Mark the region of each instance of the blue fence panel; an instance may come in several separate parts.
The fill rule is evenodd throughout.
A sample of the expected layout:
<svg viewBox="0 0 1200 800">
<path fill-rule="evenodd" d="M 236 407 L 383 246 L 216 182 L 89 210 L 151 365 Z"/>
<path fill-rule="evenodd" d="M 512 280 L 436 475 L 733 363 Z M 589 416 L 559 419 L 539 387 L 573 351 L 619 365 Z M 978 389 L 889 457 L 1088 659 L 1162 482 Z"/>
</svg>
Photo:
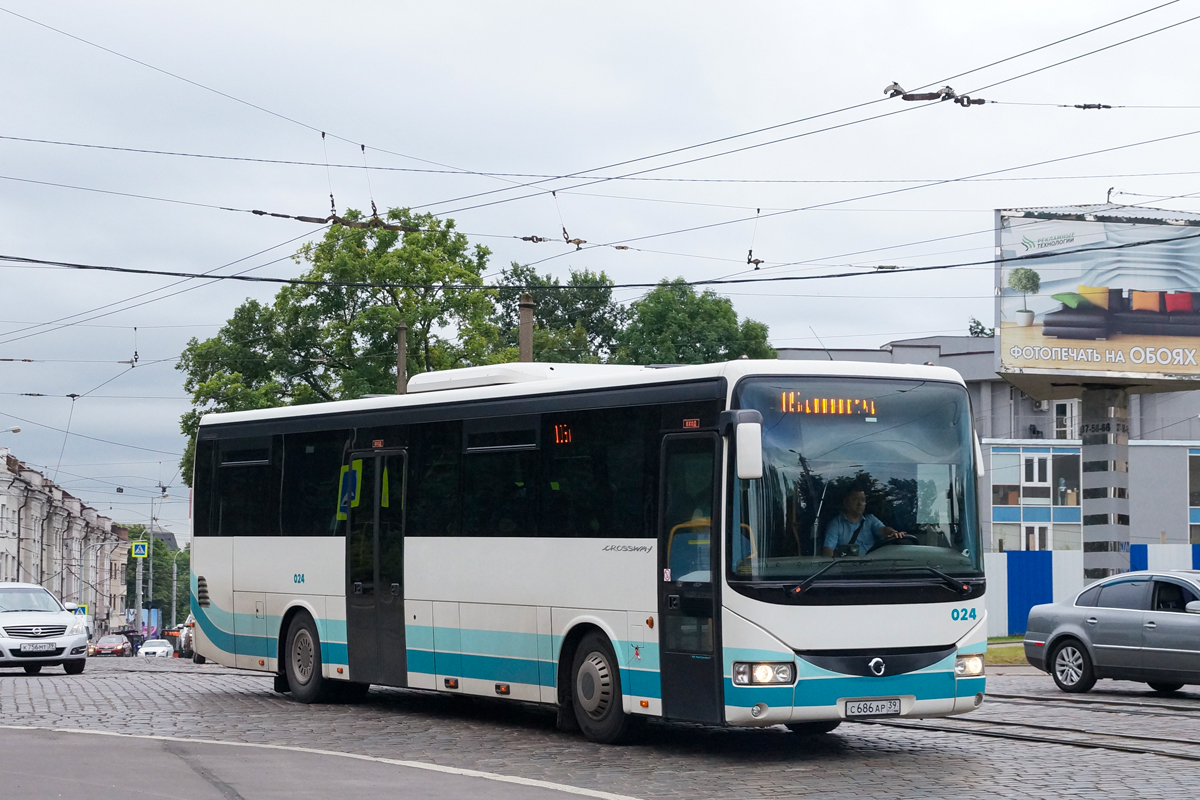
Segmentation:
<svg viewBox="0 0 1200 800">
<path fill-rule="evenodd" d="M 1148 544 L 1130 544 L 1130 571 L 1148 570 Z"/>
<path fill-rule="evenodd" d="M 1052 551 L 1013 551 L 1008 553 L 1008 623 L 1009 635 L 1021 634 L 1025 632 L 1030 609 L 1036 605 L 1053 601 L 1053 586 Z"/>
</svg>

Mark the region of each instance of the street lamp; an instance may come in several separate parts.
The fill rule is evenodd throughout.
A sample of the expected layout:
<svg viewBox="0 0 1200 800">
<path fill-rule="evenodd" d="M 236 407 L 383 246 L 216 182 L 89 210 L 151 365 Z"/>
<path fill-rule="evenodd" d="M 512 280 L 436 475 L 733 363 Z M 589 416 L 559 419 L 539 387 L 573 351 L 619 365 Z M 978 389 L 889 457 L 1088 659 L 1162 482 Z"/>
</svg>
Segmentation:
<svg viewBox="0 0 1200 800">
<path fill-rule="evenodd" d="M 119 539 L 110 541 L 102 541 L 86 546 L 81 550 L 79 558 L 79 565 L 81 576 L 84 570 L 83 566 L 87 552 L 90 550 L 102 547 L 106 545 L 116 545 L 120 543 Z M 93 564 L 93 580 L 90 585 L 95 596 L 96 601 L 94 605 L 99 606 L 99 602 L 102 595 L 97 588 L 97 583 L 99 582 L 98 563 L 98 558 L 97 562 Z M 83 600 L 83 587 L 87 586 L 89 582 L 83 581 L 80 592 L 80 599 Z M 94 618 L 98 617 L 98 614 L 93 614 Z"/>
<path fill-rule="evenodd" d="M 6 429 L 0 430 L 0 433 L 17 433 L 21 432 L 21 428 L 17 427 L 13 427 Z"/>
</svg>

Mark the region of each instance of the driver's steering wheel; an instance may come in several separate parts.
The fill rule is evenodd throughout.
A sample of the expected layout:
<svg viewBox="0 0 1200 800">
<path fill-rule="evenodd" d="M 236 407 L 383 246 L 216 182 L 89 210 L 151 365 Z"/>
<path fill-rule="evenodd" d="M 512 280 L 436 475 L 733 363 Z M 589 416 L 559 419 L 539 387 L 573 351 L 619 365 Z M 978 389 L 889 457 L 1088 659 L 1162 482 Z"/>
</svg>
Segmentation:
<svg viewBox="0 0 1200 800">
<path fill-rule="evenodd" d="M 867 552 L 868 554 L 883 547 L 894 545 L 903 544 L 915 545 L 919 544 L 919 540 L 914 535 L 905 533 L 903 536 L 885 539 L 872 546 Z"/>
</svg>

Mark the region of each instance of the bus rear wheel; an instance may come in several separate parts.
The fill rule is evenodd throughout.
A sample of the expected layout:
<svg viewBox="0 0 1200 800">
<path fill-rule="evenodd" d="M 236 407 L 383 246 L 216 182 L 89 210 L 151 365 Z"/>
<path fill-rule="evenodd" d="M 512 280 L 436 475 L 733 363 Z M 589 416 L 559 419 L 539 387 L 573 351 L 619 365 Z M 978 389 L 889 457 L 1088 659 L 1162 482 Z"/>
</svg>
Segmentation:
<svg viewBox="0 0 1200 800">
<path fill-rule="evenodd" d="M 320 641 L 313 619 L 307 613 L 300 613 L 293 618 L 289 626 L 285 647 L 285 668 L 288 685 L 294 699 L 305 704 L 327 702 L 332 692 L 331 682 L 323 677 Z"/>
<path fill-rule="evenodd" d="M 597 743 L 614 744 L 627 740 L 632 732 L 632 720 L 623 710 L 622 695 L 615 654 L 606 636 L 596 630 L 585 635 L 577 647 L 572 664 L 572 704 L 580 728 L 587 738 Z"/>
</svg>

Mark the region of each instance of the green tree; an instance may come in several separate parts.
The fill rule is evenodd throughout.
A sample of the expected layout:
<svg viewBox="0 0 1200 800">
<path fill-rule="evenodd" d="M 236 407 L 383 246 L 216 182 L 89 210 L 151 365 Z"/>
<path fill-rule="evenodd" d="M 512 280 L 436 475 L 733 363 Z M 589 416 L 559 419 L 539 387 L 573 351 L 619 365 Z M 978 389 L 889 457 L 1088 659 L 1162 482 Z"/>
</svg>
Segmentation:
<svg viewBox="0 0 1200 800">
<path fill-rule="evenodd" d="M 707 363 L 738 358 L 744 355 L 750 358 L 775 358 L 776 354 L 767 341 L 768 327 L 752 319 L 739 320 L 730 300 L 708 290 L 698 293 L 680 277 L 674 281 L 663 281 L 645 297 L 632 305 L 630 322 L 617 336 L 617 361 L 638 364 L 669 363 Z"/>
<path fill-rule="evenodd" d="M 517 346 L 520 295 L 528 291 L 535 302 L 534 360 L 548 362 L 596 363 L 611 360 L 619 333 L 629 318 L 629 310 L 612 299 L 612 281 L 603 271 L 596 273 L 589 270 L 572 270 L 565 286 L 561 288 L 558 280 L 550 275 L 539 275 L 534 268 L 513 263 L 499 278 L 494 319 L 500 335 L 501 346 L 510 350 L 514 359 Z"/>
<path fill-rule="evenodd" d="M 179 621 L 185 619 L 190 607 L 190 547 L 176 558 L 178 551 L 156 537 L 152 537 L 152 558 L 134 559 L 131 547 L 126 566 L 127 586 L 126 608 L 136 608 L 136 577 L 137 561 L 143 561 L 143 609 L 156 608 L 160 610 L 163 626 L 170 626 L 172 578 L 172 559 L 176 561 L 178 576 L 176 587 L 176 604 Z M 126 525 L 131 542 L 147 540 L 146 526 L 141 524 Z M 150 594 L 151 576 L 153 574 L 153 595 Z"/>
<path fill-rule="evenodd" d="M 407 326 L 407 374 L 500 360 L 491 291 L 482 289 L 482 276 L 490 252 L 483 246 L 472 246 L 464 235 L 455 231 L 453 221 L 393 208 L 387 219 L 413 230 L 406 232 L 332 225 L 320 242 L 305 244 L 295 259 L 309 266 L 302 279 L 333 282 L 401 284 L 411 288 L 362 288 L 327 285 L 287 285 L 279 291 L 270 305 L 247 299 L 213 339 L 189 341 L 176 367 L 185 373 L 184 387 L 192 396 L 192 409 L 181 418 L 181 429 L 190 439 L 181 464 L 182 479 L 191 486 L 195 431 L 203 414 L 354 398 L 370 393 L 395 392 L 396 330 L 402 320 Z M 348 211 L 346 219 L 361 219 L 360 213 Z"/>
<path fill-rule="evenodd" d="M 995 333 L 995 328 L 986 326 L 979 320 L 972 316 L 969 321 L 969 326 L 968 330 L 969 336 L 979 338 L 987 338 L 994 337 Z"/>
</svg>

